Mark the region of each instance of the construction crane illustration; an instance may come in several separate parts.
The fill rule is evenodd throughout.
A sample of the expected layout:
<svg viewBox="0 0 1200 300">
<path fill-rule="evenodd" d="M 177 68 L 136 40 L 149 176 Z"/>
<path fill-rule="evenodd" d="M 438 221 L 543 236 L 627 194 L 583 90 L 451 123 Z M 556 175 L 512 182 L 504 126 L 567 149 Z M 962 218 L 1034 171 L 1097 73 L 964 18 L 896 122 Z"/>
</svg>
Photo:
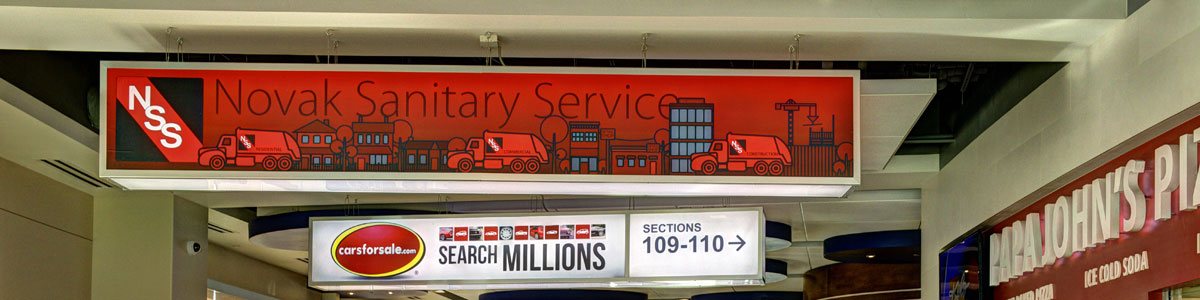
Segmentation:
<svg viewBox="0 0 1200 300">
<path fill-rule="evenodd" d="M 807 108 L 808 111 L 807 118 L 809 122 L 802 126 L 810 126 L 821 125 L 816 122 L 819 117 L 816 110 L 817 108 L 815 103 L 800 103 L 796 102 L 792 99 L 789 99 L 785 102 L 781 102 L 775 103 L 775 110 L 779 110 L 786 111 L 787 115 L 788 133 L 787 140 L 789 145 L 795 145 L 794 140 L 794 113 L 802 109 Z"/>
</svg>

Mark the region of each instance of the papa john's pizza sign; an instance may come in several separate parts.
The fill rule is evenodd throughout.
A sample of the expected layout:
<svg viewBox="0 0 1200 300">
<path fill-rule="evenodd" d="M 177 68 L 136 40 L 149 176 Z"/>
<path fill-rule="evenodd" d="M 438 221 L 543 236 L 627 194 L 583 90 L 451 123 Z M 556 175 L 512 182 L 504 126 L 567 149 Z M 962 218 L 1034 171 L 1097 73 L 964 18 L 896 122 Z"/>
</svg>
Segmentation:
<svg viewBox="0 0 1200 300">
<path fill-rule="evenodd" d="M 1200 116 L 1162 134 L 1076 179 L 991 228 L 988 237 L 988 281 L 995 299 L 1035 300 L 1110 299 L 1157 299 L 1150 294 L 1200 278 L 1200 213 L 1200 153 Z"/>
<path fill-rule="evenodd" d="M 740 70 L 480 67 L 116 62 L 103 62 L 102 177 L 358 179 L 365 173 L 383 179 L 588 181 L 593 182 L 664 182 L 858 184 L 857 71 Z"/>
</svg>

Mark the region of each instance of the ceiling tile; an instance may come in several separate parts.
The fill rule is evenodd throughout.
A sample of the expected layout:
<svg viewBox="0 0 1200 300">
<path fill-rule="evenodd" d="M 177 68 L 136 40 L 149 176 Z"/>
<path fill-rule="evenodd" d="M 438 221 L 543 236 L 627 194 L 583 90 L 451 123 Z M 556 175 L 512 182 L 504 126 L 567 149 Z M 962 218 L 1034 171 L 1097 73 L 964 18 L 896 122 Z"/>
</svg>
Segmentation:
<svg viewBox="0 0 1200 300">
<path fill-rule="evenodd" d="M 803 285 L 804 281 L 802 277 L 794 276 L 781 281 L 761 286 L 739 287 L 734 288 L 734 290 L 739 292 L 750 291 L 776 291 L 799 292 L 803 290 Z"/>
<path fill-rule="evenodd" d="M 805 220 L 809 222 L 810 228 L 813 222 L 867 222 L 890 221 L 905 221 L 920 220 L 920 200 L 894 200 L 892 201 L 857 201 L 835 202 L 802 203 L 802 208 Z"/>
<path fill-rule="evenodd" d="M 865 171 L 876 171 L 884 169 L 891 158 L 904 141 L 905 136 L 864 136 L 861 138 L 862 150 L 862 161 L 861 168 Z"/>
<path fill-rule="evenodd" d="M 928 94 L 909 94 L 861 95 L 861 113 L 862 137 L 875 136 L 906 136 L 934 95 L 932 92 Z"/>
<path fill-rule="evenodd" d="M 834 236 L 857 233 L 867 232 L 897 230 L 917 229 L 920 221 L 912 221 L 871 222 L 811 222 L 808 224 L 809 238 L 813 240 L 824 240 Z"/>
</svg>

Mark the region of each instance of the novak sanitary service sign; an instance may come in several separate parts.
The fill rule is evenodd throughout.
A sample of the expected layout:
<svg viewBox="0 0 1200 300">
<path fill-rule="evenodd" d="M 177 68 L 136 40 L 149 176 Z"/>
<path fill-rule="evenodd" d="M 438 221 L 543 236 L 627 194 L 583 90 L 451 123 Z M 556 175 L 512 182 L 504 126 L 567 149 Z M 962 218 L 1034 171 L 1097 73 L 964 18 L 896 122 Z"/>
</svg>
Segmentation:
<svg viewBox="0 0 1200 300">
<path fill-rule="evenodd" d="M 128 178 L 271 179 L 340 180 L 368 178 L 386 180 L 593 182 L 753 183 L 857 185 L 857 71 L 844 71 L 557 68 L 193 63 L 103 62 L 102 174 L 130 188 Z"/>
</svg>

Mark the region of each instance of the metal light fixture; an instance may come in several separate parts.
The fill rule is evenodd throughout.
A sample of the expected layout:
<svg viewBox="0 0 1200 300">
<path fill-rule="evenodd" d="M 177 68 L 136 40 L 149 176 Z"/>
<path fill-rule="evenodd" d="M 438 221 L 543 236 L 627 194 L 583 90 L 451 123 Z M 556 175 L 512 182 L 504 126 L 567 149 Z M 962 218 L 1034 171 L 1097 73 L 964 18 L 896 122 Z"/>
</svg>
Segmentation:
<svg viewBox="0 0 1200 300">
<path fill-rule="evenodd" d="M 788 278 L 787 273 L 787 263 L 783 261 L 774 259 L 765 259 L 764 283 L 768 284 L 782 281 Z"/>
<path fill-rule="evenodd" d="M 767 221 L 765 225 L 765 236 L 764 241 L 765 251 L 769 252 L 776 251 L 788 248 L 792 246 L 792 230 L 791 226 L 780 222 Z"/>
</svg>

